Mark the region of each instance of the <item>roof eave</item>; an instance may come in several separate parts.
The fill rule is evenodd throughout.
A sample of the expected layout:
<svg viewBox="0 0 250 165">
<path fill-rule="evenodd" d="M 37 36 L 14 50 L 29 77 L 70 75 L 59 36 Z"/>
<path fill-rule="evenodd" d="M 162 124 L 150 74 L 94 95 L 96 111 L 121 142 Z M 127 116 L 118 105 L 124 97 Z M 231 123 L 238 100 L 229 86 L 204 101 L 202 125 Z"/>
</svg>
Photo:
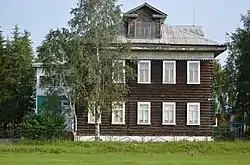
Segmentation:
<svg viewBox="0 0 250 165">
<path fill-rule="evenodd" d="M 128 15 L 133 12 L 140 9 L 141 8 L 145 6 L 149 8 L 162 15 L 163 15 L 166 19 L 168 15 L 165 13 L 152 6 L 145 2 L 144 4 L 140 5 L 139 6 L 132 9 L 124 13 L 124 16 Z"/>
<path fill-rule="evenodd" d="M 227 50 L 227 46 L 225 45 L 203 45 L 181 44 L 161 44 L 151 43 L 153 44 L 145 43 L 129 43 L 132 44 L 131 49 L 134 50 L 139 50 L 143 51 L 143 50 L 147 51 L 151 50 L 156 51 L 193 51 L 201 51 L 210 52 L 214 52 L 214 56 L 216 57 Z"/>
<path fill-rule="evenodd" d="M 227 46 L 225 45 L 218 45 L 217 51 L 215 51 L 215 57 L 219 56 L 221 54 L 227 50 Z"/>
</svg>

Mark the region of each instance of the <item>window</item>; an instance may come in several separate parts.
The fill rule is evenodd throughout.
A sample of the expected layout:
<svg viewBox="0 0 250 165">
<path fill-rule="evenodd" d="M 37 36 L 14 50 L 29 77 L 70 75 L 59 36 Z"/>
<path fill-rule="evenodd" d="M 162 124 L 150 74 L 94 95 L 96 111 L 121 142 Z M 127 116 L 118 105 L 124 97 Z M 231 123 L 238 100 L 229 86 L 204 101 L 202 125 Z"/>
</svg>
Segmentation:
<svg viewBox="0 0 250 165">
<path fill-rule="evenodd" d="M 176 82 L 176 61 L 163 61 L 163 84 L 175 84 Z"/>
<path fill-rule="evenodd" d="M 154 35 L 154 26 L 152 25 L 155 25 L 151 22 L 147 22 L 137 21 L 136 23 L 136 27 L 135 34 L 136 38 L 152 38 Z"/>
<path fill-rule="evenodd" d="M 200 125 L 200 103 L 187 103 L 187 125 Z"/>
<path fill-rule="evenodd" d="M 125 65 L 125 60 L 118 60 L 114 62 L 113 65 L 114 66 L 115 64 L 115 70 L 112 74 L 112 78 L 114 83 L 124 83 L 125 81 L 125 67 L 124 69 Z"/>
<path fill-rule="evenodd" d="M 163 113 L 162 124 L 165 125 L 175 125 L 176 123 L 176 103 L 174 102 L 163 102 L 163 110 L 162 108 Z"/>
<path fill-rule="evenodd" d="M 142 83 L 143 85 L 143 83 L 147 84 L 151 83 L 151 61 L 147 61 L 141 60 L 143 61 L 139 61 L 138 66 L 138 83 Z"/>
<path fill-rule="evenodd" d="M 95 109 L 94 111 L 95 107 L 94 108 L 95 104 L 93 103 L 89 103 L 88 106 L 88 124 L 95 124 Z M 101 117 L 100 115 L 100 119 L 99 123 L 101 123 Z"/>
<path fill-rule="evenodd" d="M 200 84 L 200 61 L 188 61 L 187 64 L 187 84 Z"/>
<path fill-rule="evenodd" d="M 125 102 L 114 102 L 112 108 L 112 124 L 125 124 Z"/>
<path fill-rule="evenodd" d="M 138 102 L 137 109 L 137 113 L 138 113 L 137 115 L 138 119 L 137 124 L 142 125 L 147 124 L 145 125 L 150 124 L 151 124 L 150 117 L 151 119 L 151 111 L 150 102 Z"/>
</svg>

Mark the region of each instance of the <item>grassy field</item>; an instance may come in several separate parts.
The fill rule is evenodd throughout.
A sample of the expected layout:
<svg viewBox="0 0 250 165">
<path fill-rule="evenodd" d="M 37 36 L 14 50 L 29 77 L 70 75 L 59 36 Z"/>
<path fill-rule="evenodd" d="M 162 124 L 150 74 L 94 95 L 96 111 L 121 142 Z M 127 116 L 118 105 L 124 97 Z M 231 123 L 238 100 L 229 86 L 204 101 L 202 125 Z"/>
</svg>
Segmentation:
<svg viewBox="0 0 250 165">
<path fill-rule="evenodd" d="M 113 154 L 109 153 L 109 154 L 52 154 L 46 154 L 30 153 L 26 154 L 20 153 L 6 153 L 0 155 L 0 161 L 2 165 L 73 165 L 133 165 L 248 165 L 250 160 L 250 155 L 240 155 L 242 154 L 225 156 L 209 155 L 189 156 L 181 154 L 165 155 L 167 154 Z"/>
<path fill-rule="evenodd" d="M 175 143 L 170 142 L 168 143 L 113 143 L 107 142 L 95 143 L 87 142 L 83 143 L 61 142 L 26 142 L 18 144 L 0 144 L 0 164 L 3 165 L 66 165 L 119 165 L 191 165 L 248 165 L 250 161 L 250 142 L 235 142 L 221 143 L 217 142 L 189 143 L 185 142 Z"/>
</svg>

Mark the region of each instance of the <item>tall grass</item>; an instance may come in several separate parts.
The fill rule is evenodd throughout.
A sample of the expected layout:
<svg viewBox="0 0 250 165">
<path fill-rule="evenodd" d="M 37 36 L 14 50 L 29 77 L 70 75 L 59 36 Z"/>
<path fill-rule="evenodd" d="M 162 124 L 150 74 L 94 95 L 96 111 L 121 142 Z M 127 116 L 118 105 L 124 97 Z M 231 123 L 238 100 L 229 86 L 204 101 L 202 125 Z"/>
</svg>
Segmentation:
<svg viewBox="0 0 250 165">
<path fill-rule="evenodd" d="M 142 143 L 134 142 L 82 142 L 60 141 L 22 141 L 18 143 L 4 143 L 0 144 L 0 153 L 4 152 L 37 153 L 79 153 L 83 154 L 100 153 L 134 153 L 157 154 L 167 154 L 186 153 L 193 152 L 191 153 L 210 154 L 223 154 L 246 153 L 250 153 L 250 142 L 239 141 L 233 142 L 163 142 L 165 143 L 155 142 Z"/>
</svg>

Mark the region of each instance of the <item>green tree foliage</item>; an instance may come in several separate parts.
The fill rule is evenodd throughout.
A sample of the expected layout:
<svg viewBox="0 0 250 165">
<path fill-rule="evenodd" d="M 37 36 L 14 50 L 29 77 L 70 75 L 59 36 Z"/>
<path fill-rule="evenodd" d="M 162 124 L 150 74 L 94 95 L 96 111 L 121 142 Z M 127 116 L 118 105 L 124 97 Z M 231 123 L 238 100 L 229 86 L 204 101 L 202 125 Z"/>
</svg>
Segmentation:
<svg viewBox="0 0 250 165">
<path fill-rule="evenodd" d="M 6 50 L 6 42 L 4 37 L 3 36 L 1 30 L 0 33 L 0 78 L 1 76 L 0 85 L 0 106 L 1 104 L 1 103 L 10 97 L 8 90 L 9 85 L 10 77 L 8 66 L 10 61 L 9 61 Z"/>
<path fill-rule="evenodd" d="M 6 125 L 10 123 L 14 124 L 15 123 L 19 123 L 24 114 L 25 113 L 33 110 L 34 106 L 34 98 L 35 76 L 34 78 L 35 73 L 32 64 L 33 57 L 32 44 L 30 38 L 30 34 L 26 31 L 21 34 L 19 29 L 16 25 L 11 35 L 11 39 L 9 39 L 4 43 L 3 50 L 4 54 L 0 56 L 1 72 L 1 77 L 0 84 L 4 87 L 0 88 L 0 93 L 2 93 L 0 101 L 0 115 L 2 118 L 2 122 Z"/>
<path fill-rule="evenodd" d="M 76 76 L 80 77 L 81 76 L 76 74 L 78 73 L 74 73 L 74 69 L 72 64 L 74 56 L 78 56 L 78 54 L 83 54 L 83 50 L 79 42 L 78 44 L 77 38 L 74 38 L 68 29 L 62 28 L 63 29 L 50 30 L 42 44 L 42 45 L 37 48 L 38 54 L 38 60 L 43 63 L 43 69 L 45 73 L 44 77 L 41 81 L 40 87 L 46 89 L 46 94 L 48 98 L 52 98 L 48 96 L 53 96 L 57 95 L 58 96 L 65 97 L 69 105 L 70 110 L 69 114 L 72 118 L 72 130 L 75 135 L 76 131 L 76 120 L 75 103 L 77 99 L 76 86 L 80 84 L 74 84 L 77 80 Z"/>
<path fill-rule="evenodd" d="M 64 131 L 65 125 L 65 120 L 63 115 L 58 114 L 54 114 L 49 111 L 44 111 L 43 113 L 39 114 L 31 113 L 25 116 L 21 124 L 21 129 L 23 138 L 33 140 L 46 140 L 57 139 L 61 136 L 63 131 Z"/>
<path fill-rule="evenodd" d="M 250 68 L 249 62 L 250 64 L 250 9 L 246 15 L 242 15 L 241 20 L 243 24 L 242 28 L 238 27 L 233 33 L 228 35 L 230 40 L 229 43 L 229 55 L 227 61 L 226 68 L 226 72 L 228 76 L 229 84 L 228 82 L 229 100 L 231 113 L 235 115 L 236 119 L 242 121 L 249 121 L 250 117 L 250 76 L 249 72 Z"/>
<path fill-rule="evenodd" d="M 0 83 L 0 128 L 2 124 L 3 119 L 4 121 L 4 116 L 2 116 L 2 109 L 3 109 L 2 105 L 4 101 L 10 97 L 8 90 L 10 78 L 9 70 L 7 69 L 9 61 L 7 56 L 5 47 L 6 43 L 3 36 L 1 30 L 0 33 L 0 78 L 1 76 Z"/>
<path fill-rule="evenodd" d="M 216 113 L 220 113 L 223 117 L 227 112 L 227 98 L 228 94 L 227 89 L 227 77 L 225 69 L 222 67 L 218 59 L 214 61 L 213 74 L 213 109 L 214 117 Z"/>
<path fill-rule="evenodd" d="M 111 101 L 124 101 L 128 92 L 129 87 L 125 84 L 121 85 L 114 85 L 111 78 L 110 73 L 115 70 L 119 70 L 116 64 L 112 65 L 113 60 L 121 60 L 124 56 L 128 55 L 128 47 L 124 47 L 124 45 L 119 44 L 118 38 L 120 27 L 123 25 L 120 7 L 117 3 L 117 0 L 79 0 L 76 8 L 72 9 L 71 13 L 73 17 L 69 22 L 69 24 L 74 33 L 84 39 L 85 57 L 85 68 L 87 68 L 87 75 L 88 77 L 85 82 L 87 86 L 91 86 L 91 88 L 83 88 L 82 95 L 88 103 L 88 105 L 93 104 L 93 108 L 89 108 L 95 116 L 95 139 L 99 141 L 100 135 L 100 130 L 99 123 L 102 112 L 105 111 L 111 110 Z M 114 49 L 106 49 L 111 46 L 111 42 Z M 131 73 L 128 70 L 127 73 Z"/>
<path fill-rule="evenodd" d="M 133 72 L 129 61 L 124 68 L 120 66 L 118 61 L 124 58 L 129 54 L 130 50 L 129 44 L 121 44 L 118 40 L 119 31 L 122 24 L 121 10 L 116 0 L 79 0 L 76 8 L 72 9 L 71 13 L 73 17 L 69 22 L 71 29 L 69 30 L 64 28 L 51 31 L 49 33 L 40 47 L 38 47 L 38 53 L 39 61 L 42 61 L 45 72 L 45 81 L 41 84 L 45 84 L 49 91 L 61 91 L 62 95 L 65 95 L 68 99 L 71 111 L 76 123 L 76 114 L 74 108 L 75 103 L 84 104 L 86 111 L 89 111 L 95 115 L 96 140 L 100 140 L 100 117 L 103 112 L 111 112 L 112 106 L 112 101 L 124 101 L 129 91 L 127 83 L 114 84 L 113 81 L 117 77 L 112 75 L 113 72 L 115 76 L 118 70 L 126 69 L 126 81 L 133 77 Z M 125 76 L 123 72 L 117 75 Z M 77 128 L 74 124 L 74 134 Z M 54 81 L 57 85 L 52 85 Z M 134 62 L 131 59 L 131 64 Z"/>
</svg>

